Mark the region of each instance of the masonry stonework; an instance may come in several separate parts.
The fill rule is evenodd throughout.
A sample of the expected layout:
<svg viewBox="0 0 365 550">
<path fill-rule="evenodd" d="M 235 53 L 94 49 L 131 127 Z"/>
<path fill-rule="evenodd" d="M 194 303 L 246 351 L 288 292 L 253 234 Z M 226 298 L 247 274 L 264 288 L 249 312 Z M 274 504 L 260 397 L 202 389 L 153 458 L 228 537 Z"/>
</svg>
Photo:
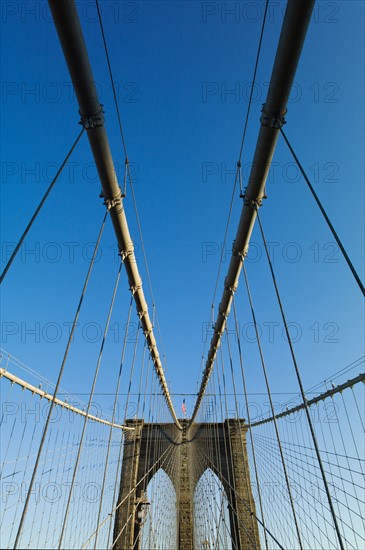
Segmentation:
<svg viewBox="0 0 365 550">
<path fill-rule="evenodd" d="M 246 427 L 243 420 L 230 419 L 222 423 L 195 424 L 189 428 L 188 420 L 180 420 L 183 430 L 179 432 L 174 424 L 149 424 L 139 420 L 127 421 L 128 426 L 135 429 L 127 433 L 124 442 L 120 487 L 114 526 L 114 549 L 119 550 L 138 550 L 140 524 L 138 520 L 138 507 L 149 482 L 157 471 L 162 468 L 170 478 L 175 489 L 177 501 L 177 534 L 176 549 L 181 550 L 193 550 L 194 538 L 194 491 L 201 476 L 208 467 L 218 476 L 225 490 L 229 503 L 229 514 L 232 543 L 232 547 L 241 550 L 260 549 L 260 542 L 257 521 L 255 517 L 255 506 L 250 481 L 249 468 L 246 447 Z"/>
</svg>

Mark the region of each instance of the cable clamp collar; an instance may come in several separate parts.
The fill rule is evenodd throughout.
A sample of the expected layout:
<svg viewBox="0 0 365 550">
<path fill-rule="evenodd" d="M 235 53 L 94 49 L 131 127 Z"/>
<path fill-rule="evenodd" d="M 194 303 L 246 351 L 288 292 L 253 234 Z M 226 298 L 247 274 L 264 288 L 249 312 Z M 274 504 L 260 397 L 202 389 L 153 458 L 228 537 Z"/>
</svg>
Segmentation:
<svg viewBox="0 0 365 550">
<path fill-rule="evenodd" d="M 99 104 L 99 110 L 96 114 L 91 116 L 83 115 L 79 112 L 81 119 L 79 123 L 81 125 L 82 125 L 85 130 L 93 129 L 98 127 L 102 127 L 104 124 L 104 115 L 103 106 Z"/>
<path fill-rule="evenodd" d="M 222 310 L 220 305 L 219 307 L 219 312 L 223 317 L 226 321 L 228 317 L 228 316 L 227 312 Z M 228 286 L 225 284 L 225 288 L 229 290 L 230 287 L 226 287 Z"/>
<path fill-rule="evenodd" d="M 286 124 L 285 115 L 287 112 L 287 110 L 285 110 L 284 114 L 280 115 L 272 115 L 268 114 L 265 110 L 265 104 L 263 104 L 262 113 L 260 120 L 261 124 L 264 126 L 279 130 L 280 129 Z"/>
<path fill-rule="evenodd" d="M 142 319 L 146 314 L 147 316 L 148 311 L 147 307 L 146 309 L 138 312 L 138 316 L 141 321 Z"/>
<path fill-rule="evenodd" d="M 151 355 L 155 352 L 156 348 L 156 345 L 149 344 L 148 347 L 149 350 Z M 157 373 L 158 375 L 158 371 L 157 364 L 156 363 L 157 359 L 154 359 L 154 360 L 155 369 Z M 150 332 L 151 331 L 148 331 L 148 335 Z"/>
<path fill-rule="evenodd" d="M 225 279 L 224 286 L 224 288 L 228 291 L 233 295 L 236 291 L 238 287 L 237 284 L 232 286 L 229 286 L 227 283 L 227 279 Z"/>
<path fill-rule="evenodd" d="M 242 262 L 243 262 L 248 253 L 248 248 L 246 245 L 246 247 L 243 251 L 238 249 L 236 246 L 236 241 L 233 241 L 232 252 L 233 256 L 239 257 Z"/>
<path fill-rule="evenodd" d="M 119 251 L 119 255 L 124 263 L 125 259 L 129 256 L 132 256 L 134 253 L 134 249 L 132 244 L 132 247 L 126 250 L 121 250 Z"/>
<path fill-rule="evenodd" d="M 247 195 L 245 189 L 245 193 L 243 197 L 244 203 L 244 205 L 249 207 L 255 210 L 258 210 L 262 205 L 262 201 L 265 196 L 254 199 L 250 199 Z"/>
<path fill-rule="evenodd" d="M 133 295 L 139 290 L 142 288 L 142 283 L 141 281 L 135 285 L 130 287 L 130 291 L 132 292 L 132 296 Z"/>
<path fill-rule="evenodd" d="M 103 203 L 107 208 L 108 211 L 112 208 L 120 206 L 122 204 L 121 195 L 118 195 L 120 196 L 114 198 L 108 199 L 109 198 L 104 198 L 104 203 Z"/>
</svg>

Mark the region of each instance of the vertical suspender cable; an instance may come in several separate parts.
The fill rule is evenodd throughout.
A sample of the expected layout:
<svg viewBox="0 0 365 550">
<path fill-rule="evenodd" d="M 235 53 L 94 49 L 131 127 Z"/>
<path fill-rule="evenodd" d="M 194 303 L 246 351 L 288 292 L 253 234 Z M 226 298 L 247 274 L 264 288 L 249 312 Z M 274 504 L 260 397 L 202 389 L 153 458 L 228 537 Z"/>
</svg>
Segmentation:
<svg viewBox="0 0 365 550">
<path fill-rule="evenodd" d="M 231 307 L 234 294 L 237 288 L 243 263 L 242 259 L 246 256 L 252 232 L 256 218 L 256 211 L 252 207 L 252 203 L 261 202 L 265 194 L 265 186 L 280 129 L 285 121 L 286 107 L 299 60 L 314 4 L 314 0 L 288 1 L 273 68 L 267 98 L 262 110 L 261 124 L 248 184 L 245 191 L 244 202 L 234 244 L 217 317 L 199 392 L 192 416 L 191 423 L 195 420 L 198 411 L 209 379 Z"/>
<path fill-rule="evenodd" d="M 282 303 L 277 284 L 275 275 L 269 253 L 258 210 L 256 205 L 257 216 L 260 230 L 262 237 L 266 255 L 280 310 L 290 351 L 292 358 L 295 371 L 303 402 L 306 415 L 312 438 L 322 478 L 329 504 L 333 521 L 341 550 L 344 550 L 344 546 L 330 492 L 317 441 L 304 390 L 292 343 L 290 336 Z"/>
<path fill-rule="evenodd" d="M 143 289 L 142 282 L 134 252 L 134 245 L 130 234 L 120 188 L 118 183 L 108 138 L 104 122 L 103 110 L 98 97 L 93 74 L 79 18 L 74 0 L 48 0 L 51 12 L 78 101 L 82 124 L 86 130 L 88 138 L 100 179 L 104 201 L 111 218 L 118 245 L 119 252 L 122 258 L 128 278 L 130 287 L 144 333 L 160 384 L 172 417 L 178 429 L 182 429 L 172 403 L 156 341 Z"/>
<path fill-rule="evenodd" d="M 107 216 L 107 211 L 104 216 L 94 250 L 92 258 L 90 262 L 88 270 L 72 326 L 58 377 L 44 428 L 35 463 L 27 494 L 14 545 L 14 550 L 18 548 L 23 527 L 26 516 L 30 498 L 36 475 L 43 447 L 50 422 L 53 409 L 63 373 L 66 362 L 71 344 L 72 343 L 77 322 L 92 270 L 99 248 L 100 242 L 104 229 Z"/>
<path fill-rule="evenodd" d="M 58 547 L 60 549 L 62 545 L 63 537 L 65 532 L 69 509 L 73 492 L 73 489 L 76 476 L 80 459 L 83 446 L 83 442 L 89 417 L 90 410 L 97 380 L 101 361 L 110 322 L 120 278 L 121 269 L 123 264 L 120 263 L 118 270 L 111 301 L 104 329 L 104 331 L 94 375 L 89 397 L 81 435 L 76 459 L 67 502 L 65 513 L 64 515 Z"/>
<path fill-rule="evenodd" d="M 255 473 L 255 477 L 258 491 L 258 496 L 262 520 L 264 531 L 265 542 L 266 546 L 266 550 L 268 549 L 268 542 L 267 537 L 265 520 L 262 501 L 261 489 L 258 474 L 257 464 L 252 430 L 251 419 L 251 414 L 249 408 L 248 397 L 247 392 L 246 379 L 243 362 L 240 335 L 238 327 L 238 322 L 236 312 L 235 300 L 233 300 L 233 308 L 236 338 L 239 355 L 239 360 L 240 364 L 242 381 L 243 385 L 246 409 L 247 413 L 247 420 L 250 437 L 253 461 Z"/>
<path fill-rule="evenodd" d="M 112 422 L 110 428 L 108 440 L 107 455 L 106 455 L 100 499 L 96 524 L 95 538 L 94 543 L 94 550 L 97 548 L 98 531 L 101 515 L 104 493 L 106 479 L 110 453 L 111 443 L 112 441 L 113 427 L 117 413 L 117 408 L 122 371 L 123 371 L 125 353 L 127 344 L 128 334 L 130 323 L 132 307 L 132 297 L 131 297 L 128 311 L 127 320 L 124 336 L 121 359 L 118 374 L 114 398 L 112 417 Z M 120 442 L 121 446 L 122 446 L 122 441 Z"/>
<path fill-rule="evenodd" d="M 286 465 L 283 451 L 273 402 L 265 363 L 262 349 L 260 336 L 258 331 L 258 327 L 251 294 L 246 271 L 245 265 L 243 265 L 244 277 L 251 310 L 260 357 L 262 367 L 269 400 L 276 436 L 280 454 L 282 466 L 287 488 L 294 521 L 300 548 L 303 549 L 300 530 L 295 509 Z"/>
</svg>

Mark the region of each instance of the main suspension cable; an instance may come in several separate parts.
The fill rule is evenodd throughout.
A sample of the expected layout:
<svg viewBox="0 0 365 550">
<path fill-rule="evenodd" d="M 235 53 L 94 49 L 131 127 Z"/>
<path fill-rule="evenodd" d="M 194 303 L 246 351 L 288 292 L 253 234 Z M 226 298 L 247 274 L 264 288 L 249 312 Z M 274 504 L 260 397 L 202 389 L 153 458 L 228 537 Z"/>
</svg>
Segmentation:
<svg viewBox="0 0 365 550">
<path fill-rule="evenodd" d="M 260 56 L 268 8 L 269 0 L 266 0 L 265 8 L 264 12 L 259 41 L 256 58 L 253 74 L 248 105 L 241 142 L 234 184 L 228 216 L 225 232 L 220 261 L 213 295 L 212 306 L 213 308 L 216 295 L 222 263 L 228 231 L 233 205 L 234 198 L 236 192 L 237 182 L 240 177 L 241 162 L 247 129 L 251 106 L 256 77 Z"/>
<path fill-rule="evenodd" d="M 134 191 L 133 181 L 130 169 L 130 165 L 127 150 L 125 137 L 120 112 L 111 64 L 102 18 L 101 11 L 99 5 L 99 0 L 95 0 L 104 49 L 107 61 L 108 68 L 113 94 L 122 144 L 125 158 L 125 187 L 128 174 L 128 181 L 130 185 L 135 212 L 139 236 L 141 241 L 141 246 L 152 302 L 158 332 L 160 337 L 160 341 L 163 355 L 165 358 L 165 353 L 160 326 L 157 314 L 155 302 L 150 274 L 144 242 L 142 233 L 142 229 L 138 211 L 136 199 Z M 153 320 L 153 325 L 155 324 Z"/>
</svg>

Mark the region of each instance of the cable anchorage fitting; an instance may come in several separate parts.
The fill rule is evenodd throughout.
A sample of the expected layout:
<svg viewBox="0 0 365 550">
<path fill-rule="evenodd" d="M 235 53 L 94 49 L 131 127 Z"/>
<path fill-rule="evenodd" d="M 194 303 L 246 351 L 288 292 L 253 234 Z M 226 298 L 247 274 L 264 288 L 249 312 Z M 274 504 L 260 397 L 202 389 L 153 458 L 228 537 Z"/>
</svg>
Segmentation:
<svg viewBox="0 0 365 550">
<path fill-rule="evenodd" d="M 236 255 L 237 255 L 242 263 L 243 263 L 248 254 L 248 246 L 246 246 L 246 248 L 242 251 L 237 251 Z"/>
<path fill-rule="evenodd" d="M 100 196 L 105 199 L 104 200 L 103 204 L 105 205 L 108 211 L 112 208 L 121 206 L 122 204 L 122 195 L 120 192 L 116 197 L 108 198 L 106 198 L 102 193 Z"/>
<path fill-rule="evenodd" d="M 260 121 L 263 126 L 269 127 L 271 128 L 280 130 L 286 123 L 285 116 L 287 112 L 286 108 L 284 114 L 280 115 L 275 114 L 273 115 L 268 114 L 265 110 L 265 104 L 263 104 L 262 110 L 262 114 L 260 118 Z"/>
<path fill-rule="evenodd" d="M 223 319 L 227 320 L 228 316 L 227 312 L 224 310 L 222 310 L 220 304 L 219 307 L 219 314 L 220 314 L 225 318 Z M 225 288 L 228 289 L 226 286 L 225 284 Z"/>
<path fill-rule="evenodd" d="M 138 312 L 137 313 L 137 314 L 140 320 L 142 320 L 142 319 L 146 314 L 147 316 L 148 311 L 148 308 L 144 309 L 146 310 L 142 310 Z"/>
<path fill-rule="evenodd" d="M 245 190 L 244 196 L 243 194 L 244 205 L 249 207 L 255 210 L 258 210 L 262 205 L 262 201 L 265 197 L 266 199 L 266 194 L 261 197 L 255 199 L 251 199 L 247 196 L 246 191 L 247 187 Z"/>
<path fill-rule="evenodd" d="M 132 244 L 132 247 L 128 249 L 124 250 L 119 250 L 119 255 L 121 258 L 123 262 L 124 262 L 127 257 L 133 255 L 134 253 L 134 248 Z"/>
<path fill-rule="evenodd" d="M 235 293 L 238 287 L 238 285 L 236 284 L 232 286 L 229 286 L 227 283 L 227 277 L 224 282 L 224 286 L 225 290 L 229 291 L 232 295 Z M 222 312 L 221 312 L 222 314 L 224 313 Z"/>
<path fill-rule="evenodd" d="M 132 292 L 132 296 L 133 295 L 139 290 L 142 288 L 142 281 L 140 280 L 136 285 L 130 286 L 130 291 Z"/>
<path fill-rule="evenodd" d="M 248 253 L 248 246 L 246 246 L 244 250 L 237 249 L 236 242 L 234 239 L 232 247 L 232 252 L 233 256 L 239 257 L 242 262 L 243 262 Z"/>
<path fill-rule="evenodd" d="M 104 124 L 104 114 L 103 107 L 100 103 L 99 107 L 99 111 L 96 114 L 91 116 L 85 115 L 83 115 L 79 110 L 79 113 L 81 117 L 79 124 L 82 125 L 85 130 L 93 129 L 98 127 L 102 127 Z"/>
</svg>

